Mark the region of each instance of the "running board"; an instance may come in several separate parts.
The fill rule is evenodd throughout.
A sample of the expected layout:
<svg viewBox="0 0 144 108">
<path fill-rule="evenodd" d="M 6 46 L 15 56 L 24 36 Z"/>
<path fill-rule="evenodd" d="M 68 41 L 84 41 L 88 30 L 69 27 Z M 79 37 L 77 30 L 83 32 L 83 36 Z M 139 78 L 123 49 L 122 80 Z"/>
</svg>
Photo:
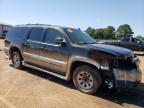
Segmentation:
<svg viewBox="0 0 144 108">
<path fill-rule="evenodd" d="M 56 73 L 54 73 L 50 71 L 48 71 L 44 69 L 31 65 L 24 62 L 23 61 L 23 65 L 27 67 L 41 71 L 52 75 L 62 79 L 66 80 L 68 79 L 64 76 Z"/>
</svg>

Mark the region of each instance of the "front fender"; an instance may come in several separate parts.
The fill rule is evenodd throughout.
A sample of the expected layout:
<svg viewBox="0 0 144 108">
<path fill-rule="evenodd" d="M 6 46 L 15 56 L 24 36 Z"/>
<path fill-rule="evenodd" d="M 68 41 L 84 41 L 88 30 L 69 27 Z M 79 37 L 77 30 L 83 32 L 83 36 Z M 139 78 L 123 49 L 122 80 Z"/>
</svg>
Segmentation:
<svg viewBox="0 0 144 108">
<path fill-rule="evenodd" d="M 71 57 L 68 62 L 68 65 L 66 75 L 66 79 L 69 80 L 71 79 L 71 67 L 73 63 L 77 61 L 86 63 L 90 64 L 94 66 L 98 69 L 102 68 L 101 67 L 101 65 L 95 60 L 90 59 L 85 57 L 75 56 L 76 57 Z"/>
</svg>

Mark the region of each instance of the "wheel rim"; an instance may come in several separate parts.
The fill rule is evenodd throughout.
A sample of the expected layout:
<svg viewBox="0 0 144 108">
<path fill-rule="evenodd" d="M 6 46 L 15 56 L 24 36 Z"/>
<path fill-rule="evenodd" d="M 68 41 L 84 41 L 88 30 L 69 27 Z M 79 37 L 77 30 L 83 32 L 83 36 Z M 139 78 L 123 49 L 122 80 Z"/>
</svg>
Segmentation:
<svg viewBox="0 0 144 108">
<path fill-rule="evenodd" d="M 15 67 L 18 67 L 20 63 L 20 59 L 18 54 L 14 54 L 13 58 L 13 62 Z"/>
<path fill-rule="evenodd" d="M 82 89 L 87 89 L 85 90 L 92 88 L 93 84 L 93 79 L 92 75 L 87 72 L 83 71 L 84 72 L 79 72 L 77 76 L 77 80 L 78 84 Z"/>
</svg>

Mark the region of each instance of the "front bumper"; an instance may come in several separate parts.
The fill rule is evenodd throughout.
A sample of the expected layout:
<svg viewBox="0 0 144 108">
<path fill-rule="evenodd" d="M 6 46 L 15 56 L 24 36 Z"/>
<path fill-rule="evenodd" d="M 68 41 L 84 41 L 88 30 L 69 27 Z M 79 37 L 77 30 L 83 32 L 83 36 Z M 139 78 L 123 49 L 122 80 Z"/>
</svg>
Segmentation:
<svg viewBox="0 0 144 108">
<path fill-rule="evenodd" d="M 127 88 L 134 87 L 132 86 L 139 84 L 137 83 L 141 82 L 142 77 L 142 73 L 139 67 L 140 62 L 138 57 L 134 57 L 132 62 L 135 63 L 137 68 L 135 69 L 128 70 L 124 69 L 126 70 L 122 69 L 113 69 L 113 70 L 115 77 L 115 83 L 117 88 Z"/>
<path fill-rule="evenodd" d="M 133 86 L 134 85 L 138 84 L 138 82 L 140 82 L 142 77 L 142 73 L 140 69 L 127 70 L 113 69 L 115 77 L 115 81 L 117 89 L 118 88 L 128 88 Z"/>
</svg>

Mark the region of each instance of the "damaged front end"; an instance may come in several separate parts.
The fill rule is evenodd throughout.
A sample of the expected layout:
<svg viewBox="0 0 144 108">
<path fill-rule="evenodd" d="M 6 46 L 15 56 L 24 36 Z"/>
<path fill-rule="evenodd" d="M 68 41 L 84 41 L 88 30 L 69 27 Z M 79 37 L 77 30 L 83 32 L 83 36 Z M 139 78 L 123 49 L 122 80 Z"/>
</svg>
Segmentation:
<svg viewBox="0 0 144 108">
<path fill-rule="evenodd" d="M 103 82 L 108 88 L 108 89 L 119 88 L 129 88 L 133 87 L 133 86 L 138 84 L 141 80 L 142 73 L 139 67 L 140 61 L 138 57 L 134 56 L 134 55 L 130 50 L 118 47 L 109 46 L 107 46 L 111 48 L 106 50 L 100 51 L 103 49 L 99 50 L 90 50 L 88 54 L 88 57 L 97 61 L 100 66 L 99 70 L 101 71 Z M 105 48 L 107 48 L 106 46 Z"/>
<path fill-rule="evenodd" d="M 129 88 L 133 87 L 133 86 L 138 84 L 141 80 L 141 78 L 142 74 L 140 69 L 139 66 L 140 61 L 138 57 L 134 56 L 135 57 L 121 58 L 111 59 L 109 65 L 110 63 L 110 67 L 114 74 L 115 80 L 115 84 L 116 88 L 121 88 L 119 89 L 123 88 L 121 89 L 125 88 Z"/>
</svg>

